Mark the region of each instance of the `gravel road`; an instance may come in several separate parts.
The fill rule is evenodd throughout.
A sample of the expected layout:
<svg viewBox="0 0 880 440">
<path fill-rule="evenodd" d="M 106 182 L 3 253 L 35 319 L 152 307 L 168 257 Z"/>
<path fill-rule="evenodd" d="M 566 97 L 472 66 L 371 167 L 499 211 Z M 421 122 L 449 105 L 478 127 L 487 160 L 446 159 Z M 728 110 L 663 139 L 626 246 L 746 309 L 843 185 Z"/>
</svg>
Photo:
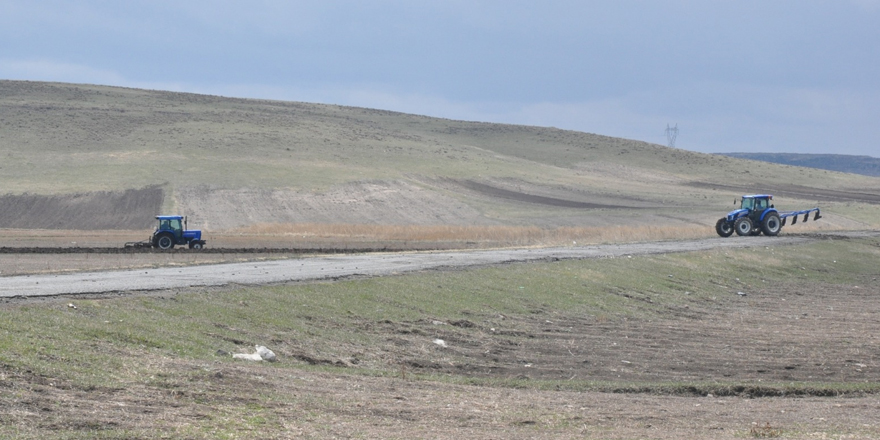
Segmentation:
<svg viewBox="0 0 880 440">
<path fill-rule="evenodd" d="M 0 298 L 32 297 L 164 290 L 206 286 L 274 284 L 295 281 L 310 281 L 362 276 L 371 277 L 434 269 L 460 269 L 476 266 L 554 259 L 584 259 L 684 252 L 723 248 L 737 248 L 802 244 L 828 237 L 855 237 L 878 236 L 880 232 L 863 232 L 769 237 L 752 237 L 712 238 L 692 240 L 530 249 L 511 249 L 468 251 L 418 252 L 321 256 L 282 260 L 150 269 L 46 275 L 0 277 Z"/>
</svg>

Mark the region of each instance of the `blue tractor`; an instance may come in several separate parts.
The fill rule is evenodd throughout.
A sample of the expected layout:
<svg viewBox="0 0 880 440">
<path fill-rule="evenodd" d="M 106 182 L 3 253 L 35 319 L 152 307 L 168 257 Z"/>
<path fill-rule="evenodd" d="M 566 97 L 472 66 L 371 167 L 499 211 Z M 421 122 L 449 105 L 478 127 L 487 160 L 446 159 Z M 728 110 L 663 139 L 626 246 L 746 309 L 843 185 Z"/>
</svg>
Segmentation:
<svg viewBox="0 0 880 440">
<path fill-rule="evenodd" d="M 716 223 L 716 232 L 722 237 L 728 237 L 735 232 L 740 236 L 754 236 L 762 234 L 769 236 L 774 236 L 778 235 L 788 218 L 792 218 L 792 225 L 797 223 L 799 215 L 804 215 L 803 222 L 808 221 L 810 213 L 815 212 L 814 221 L 821 218 L 819 207 L 806 210 L 781 212 L 776 210 L 772 202 L 774 196 L 765 194 L 757 195 L 744 195 L 741 200 L 739 208 L 728 213 L 726 217 L 719 219 Z"/>
<path fill-rule="evenodd" d="M 176 245 L 186 245 L 191 249 L 201 249 L 207 242 L 201 239 L 201 230 L 186 230 L 186 217 L 177 215 L 165 216 L 160 215 L 156 217 L 159 223 L 150 240 L 153 247 L 165 250 L 171 249 Z"/>
<path fill-rule="evenodd" d="M 148 240 L 143 242 L 129 242 L 124 245 L 128 248 L 147 248 L 152 247 L 164 250 L 173 249 L 175 245 L 186 245 L 191 249 L 201 249 L 205 246 L 206 241 L 202 239 L 200 230 L 188 230 L 186 225 L 187 221 L 185 217 L 177 215 L 161 215 L 155 217 L 158 221 L 158 225 L 156 229 Z"/>
</svg>

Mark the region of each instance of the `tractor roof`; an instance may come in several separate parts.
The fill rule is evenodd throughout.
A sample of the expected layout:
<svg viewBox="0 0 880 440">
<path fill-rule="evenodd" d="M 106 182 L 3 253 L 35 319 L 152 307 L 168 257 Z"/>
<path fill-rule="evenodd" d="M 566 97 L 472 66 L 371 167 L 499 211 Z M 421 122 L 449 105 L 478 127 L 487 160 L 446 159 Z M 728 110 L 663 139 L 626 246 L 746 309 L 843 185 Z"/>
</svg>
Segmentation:
<svg viewBox="0 0 880 440">
<path fill-rule="evenodd" d="M 766 194 L 760 194 L 756 195 L 744 195 L 743 198 L 767 198 L 772 199 L 773 197 L 772 195 Z"/>
<path fill-rule="evenodd" d="M 162 220 L 178 220 L 183 219 L 183 216 L 177 215 L 160 215 L 155 217 L 157 218 L 155 219 Z"/>
</svg>

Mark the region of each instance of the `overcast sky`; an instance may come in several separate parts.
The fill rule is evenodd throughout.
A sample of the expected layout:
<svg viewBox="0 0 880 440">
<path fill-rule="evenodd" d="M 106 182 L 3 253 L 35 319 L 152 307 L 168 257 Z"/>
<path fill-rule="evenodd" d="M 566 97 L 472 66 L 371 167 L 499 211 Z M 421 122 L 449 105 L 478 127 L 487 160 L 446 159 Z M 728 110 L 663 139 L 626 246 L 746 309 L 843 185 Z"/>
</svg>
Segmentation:
<svg viewBox="0 0 880 440">
<path fill-rule="evenodd" d="M 361 106 L 456 119 L 549 126 L 666 144 L 666 126 L 678 124 L 678 148 L 706 152 L 782 152 L 880 155 L 880 0 L 679 0 L 484 1 L 476 0 L 299 1 L 105 0 L 0 0 L 0 78 L 99 84 L 234 96 Z"/>
</svg>

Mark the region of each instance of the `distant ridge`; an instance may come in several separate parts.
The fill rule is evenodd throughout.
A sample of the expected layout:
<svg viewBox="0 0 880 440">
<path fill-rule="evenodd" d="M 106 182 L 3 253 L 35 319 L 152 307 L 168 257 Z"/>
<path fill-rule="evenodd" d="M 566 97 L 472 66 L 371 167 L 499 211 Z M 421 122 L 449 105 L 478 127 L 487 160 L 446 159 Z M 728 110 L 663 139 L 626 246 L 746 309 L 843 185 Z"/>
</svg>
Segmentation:
<svg viewBox="0 0 880 440">
<path fill-rule="evenodd" d="M 807 154 L 785 153 L 717 153 L 720 155 L 743 159 L 747 159 L 780 164 L 821 169 L 869 176 L 880 177 L 880 159 L 869 156 L 843 155 L 833 154 Z"/>
</svg>

